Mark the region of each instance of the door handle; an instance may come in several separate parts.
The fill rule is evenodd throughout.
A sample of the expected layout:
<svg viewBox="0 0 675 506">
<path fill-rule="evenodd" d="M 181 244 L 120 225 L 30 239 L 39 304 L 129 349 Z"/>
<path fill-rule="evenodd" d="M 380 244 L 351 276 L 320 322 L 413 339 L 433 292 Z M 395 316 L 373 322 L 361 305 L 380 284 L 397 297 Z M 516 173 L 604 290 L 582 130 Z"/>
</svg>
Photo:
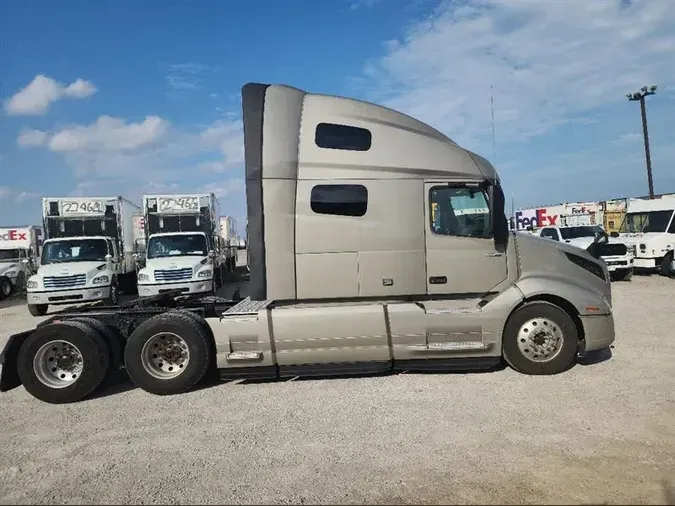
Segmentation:
<svg viewBox="0 0 675 506">
<path fill-rule="evenodd" d="M 446 284 L 447 282 L 447 277 L 445 276 L 433 276 L 429 278 L 429 284 Z"/>
<path fill-rule="evenodd" d="M 498 252 L 489 252 L 484 255 L 487 257 L 501 257 L 502 255 L 502 253 Z"/>
</svg>

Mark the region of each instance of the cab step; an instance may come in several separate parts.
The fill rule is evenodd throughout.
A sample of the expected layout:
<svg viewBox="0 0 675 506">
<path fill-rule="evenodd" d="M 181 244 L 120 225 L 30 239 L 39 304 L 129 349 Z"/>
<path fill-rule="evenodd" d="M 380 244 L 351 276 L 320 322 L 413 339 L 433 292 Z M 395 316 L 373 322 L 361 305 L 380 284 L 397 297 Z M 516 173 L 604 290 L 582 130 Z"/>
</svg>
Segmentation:
<svg viewBox="0 0 675 506">
<path fill-rule="evenodd" d="M 454 342 L 430 343 L 423 345 L 411 345 L 406 347 L 407 349 L 417 351 L 427 351 L 431 352 L 444 351 L 452 352 L 475 351 L 484 351 L 488 350 L 492 347 L 492 343 L 485 343 L 481 341 L 456 341 Z"/>
</svg>

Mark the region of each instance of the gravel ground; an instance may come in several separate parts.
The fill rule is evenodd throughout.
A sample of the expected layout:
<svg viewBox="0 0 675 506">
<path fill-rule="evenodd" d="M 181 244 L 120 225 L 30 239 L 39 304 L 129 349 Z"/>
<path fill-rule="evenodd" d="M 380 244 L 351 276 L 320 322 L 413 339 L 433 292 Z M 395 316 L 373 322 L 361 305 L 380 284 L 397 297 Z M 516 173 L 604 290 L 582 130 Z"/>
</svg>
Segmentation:
<svg viewBox="0 0 675 506">
<path fill-rule="evenodd" d="M 673 311 L 675 279 L 635 276 L 631 282 L 613 285 L 618 336 L 611 359 L 607 355 L 555 377 L 526 377 L 506 368 L 492 373 L 416 375 L 244 384 L 220 384 L 175 397 L 155 397 L 124 381 L 93 399 L 59 407 L 34 400 L 22 388 L 0 395 L 0 503 L 222 503 L 558 503 L 675 504 L 675 318 Z M 0 310 L 1 344 L 13 332 L 27 328 L 35 323 L 22 304 L 6 303 Z"/>
</svg>

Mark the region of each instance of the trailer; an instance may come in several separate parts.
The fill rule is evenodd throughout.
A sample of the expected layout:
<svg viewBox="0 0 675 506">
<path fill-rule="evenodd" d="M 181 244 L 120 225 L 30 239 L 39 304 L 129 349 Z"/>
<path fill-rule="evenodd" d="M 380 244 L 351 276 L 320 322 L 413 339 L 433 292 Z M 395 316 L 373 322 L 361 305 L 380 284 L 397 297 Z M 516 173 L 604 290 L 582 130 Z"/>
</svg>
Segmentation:
<svg viewBox="0 0 675 506">
<path fill-rule="evenodd" d="M 222 285 L 225 272 L 225 254 L 219 234 L 219 202 L 213 193 L 196 193 L 192 194 L 151 195 L 143 196 L 143 217 L 147 241 L 144 267 L 138 271 L 138 292 L 142 297 L 152 296 L 171 290 L 178 289 L 185 293 L 205 293 L 214 292 Z"/>
<path fill-rule="evenodd" d="M 12 336 L 1 355 L 0 391 L 22 384 L 36 398 L 56 404 L 84 398 L 102 385 L 110 370 L 123 365 L 133 382 L 147 392 L 164 396 L 190 390 L 212 372 L 223 378 L 275 378 L 412 371 L 474 370 L 494 367 L 503 360 L 522 374 L 559 374 L 573 366 L 578 355 L 610 346 L 615 336 L 609 271 L 592 246 L 587 250 L 508 230 L 503 190 L 497 172 L 487 159 L 467 150 L 428 125 L 396 111 L 358 100 L 310 93 L 289 86 L 249 83 L 242 88 L 250 277 L 243 301 L 228 301 L 174 291 L 122 308 L 95 307 L 62 312 L 36 329 Z"/>
<path fill-rule="evenodd" d="M 25 290 L 27 278 L 31 276 L 37 268 L 43 240 L 43 232 L 41 227 L 31 226 L 12 227 L 0 228 L 0 301 L 9 297 L 14 293 Z"/>
<path fill-rule="evenodd" d="M 113 305 L 117 304 L 120 291 L 134 294 L 136 285 L 132 215 L 141 210 L 138 206 L 119 196 L 105 197 L 82 197 L 42 198 L 43 224 L 45 237 L 39 269 L 27 282 L 27 299 L 29 312 L 35 316 L 44 316 L 49 306 L 101 300 L 106 300 Z"/>
</svg>

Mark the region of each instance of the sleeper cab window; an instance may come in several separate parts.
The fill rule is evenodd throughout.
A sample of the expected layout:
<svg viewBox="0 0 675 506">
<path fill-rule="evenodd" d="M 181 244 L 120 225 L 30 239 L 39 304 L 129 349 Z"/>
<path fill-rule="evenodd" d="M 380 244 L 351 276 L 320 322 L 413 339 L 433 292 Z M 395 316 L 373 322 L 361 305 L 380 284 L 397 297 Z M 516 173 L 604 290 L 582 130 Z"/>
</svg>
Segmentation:
<svg viewBox="0 0 675 506">
<path fill-rule="evenodd" d="M 491 238 L 489 208 L 485 194 L 481 189 L 465 187 L 434 186 L 429 191 L 431 229 L 434 234 L 446 236 L 484 238 Z"/>
<path fill-rule="evenodd" d="M 368 192 L 366 187 L 362 185 L 350 184 L 328 184 L 324 185 L 317 185 L 312 188 L 310 199 L 310 205 L 313 212 L 319 214 L 334 215 L 354 217 L 360 217 L 366 215 L 368 200 Z"/>
<path fill-rule="evenodd" d="M 367 151 L 371 148 L 372 136 L 370 131 L 363 128 L 345 125 L 329 123 L 319 123 L 316 128 L 315 135 L 315 144 L 321 148 L 356 151 Z"/>
</svg>

